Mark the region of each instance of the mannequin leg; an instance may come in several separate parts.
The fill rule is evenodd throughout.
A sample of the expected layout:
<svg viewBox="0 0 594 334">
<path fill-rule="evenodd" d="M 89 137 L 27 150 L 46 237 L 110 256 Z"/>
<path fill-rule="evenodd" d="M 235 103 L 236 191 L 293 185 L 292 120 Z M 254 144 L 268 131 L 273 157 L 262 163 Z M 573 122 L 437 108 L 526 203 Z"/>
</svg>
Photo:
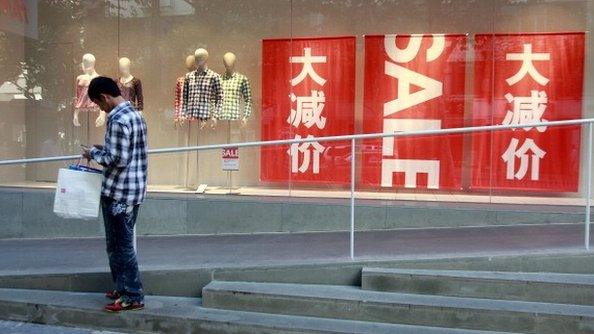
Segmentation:
<svg viewBox="0 0 594 334">
<path fill-rule="evenodd" d="M 81 125 L 79 121 L 79 114 L 80 110 L 76 109 L 74 111 L 73 121 L 73 125 L 77 127 L 80 127 Z"/>
<path fill-rule="evenodd" d="M 196 185 L 200 186 L 200 180 L 199 182 L 200 177 L 199 176 L 200 168 L 199 161 L 200 151 L 196 151 Z M 200 131 L 197 131 L 196 138 L 196 146 L 199 146 L 199 141 L 200 143 L 199 137 L 201 133 Z"/>
<path fill-rule="evenodd" d="M 185 155 L 186 162 L 185 179 L 185 188 L 188 189 L 190 188 L 189 182 L 190 164 L 190 152 L 186 152 Z M 186 145 L 184 146 L 188 147 L 190 142 L 191 134 L 191 128 L 189 120 L 187 123 L 188 125 L 188 133 L 186 139 Z"/>
<path fill-rule="evenodd" d="M 100 110 L 99 115 L 95 121 L 95 125 L 96 127 L 100 127 L 104 125 L 106 120 L 106 114 L 104 111 Z"/>
</svg>

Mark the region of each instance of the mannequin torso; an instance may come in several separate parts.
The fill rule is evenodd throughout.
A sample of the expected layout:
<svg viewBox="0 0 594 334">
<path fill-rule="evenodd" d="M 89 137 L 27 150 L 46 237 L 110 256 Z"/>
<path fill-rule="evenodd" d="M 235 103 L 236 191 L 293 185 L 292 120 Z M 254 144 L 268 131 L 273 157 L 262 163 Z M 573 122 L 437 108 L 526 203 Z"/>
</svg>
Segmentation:
<svg viewBox="0 0 594 334">
<path fill-rule="evenodd" d="M 88 96 L 88 87 L 92 79 L 100 75 L 94 70 L 93 70 L 86 73 L 79 75 L 76 80 L 76 94 L 75 109 L 82 111 L 94 111 L 98 110 L 98 106 L 92 102 Z"/>
<path fill-rule="evenodd" d="M 131 74 L 131 69 L 132 63 L 130 59 L 126 57 L 119 58 L 119 68 L 120 76 L 117 81 L 117 84 L 124 99 L 131 102 L 134 108 L 141 112 L 143 111 L 144 107 L 143 100 L 142 85 L 140 80 Z"/>
<path fill-rule="evenodd" d="M 221 77 L 223 89 L 224 97 L 220 118 L 224 120 L 233 121 L 241 119 L 242 126 L 245 126 L 249 117 L 251 116 L 252 110 L 251 102 L 252 102 L 251 88 L 247 77 L 235 71 L 237 58 L 235 54 L 231 52 L 227 52 L 223 57 L 223 63 L 225 67 L 225 72 Z M 241 100 L 243 97 L 243 112 L 241 109 Z"/>
<path fill-rule="evenodd" d="M 86 54 L 82 56 L 81 68 L 84 73 L 76 77 L 76 88 L 75 90 L 76 94 L 74 104 L 74 109 L 73 124 L 77 127 L 81 125 L 78 117 L 80 112 L 99 112 L 99 116 L 95 119 L 95 126 L 98 127 L 102 126 L 105 122 L 106 116 L 105 112 L 101 111 L 97 105 L 91 101 L 88 95 L 88 87 L 93 79 L 99 76 L 95 69 L 95 57 L 91 54 Z"/>
<path fill-rule="evenodd" d="M 249 81 L 245 75 L 234 71 L 227 71 L 221 76 L 224 98 L 220 119 L 232 121 L 242 120 L 244 124 L 251 115 L 251 90 Z M 242 99 L 243 101 L 243 111 L 241 107 Z"/>
<path fill-rule="evenodd" d="M 185 80 L 189 73 L 195 71 L 197 67 L 196 62 L 195 55 L 188 55 L 185 60 L 185 65 L 187 72 L 186 74 L 178 78 L 176 82 L 174 104 L 174 125 L 177 127 L 179 124 L 181 126 L 187 118 L 187 115 L 183 114 L 184 96 L 183 92 Z"/>
<path fill-rule="evenodd" d="M 201 121 L 201 127 L 204 127 L 205 121 L 212 120 L 215 125 L 217 116 L 218 117 L 220 105 L 222 100 L 222 93 L 221 80 L 219 75 L 205 66 L 199 66 L 197 70 L 187 74 L 184 81 L 183 94 L 183 101 L 182 112 L 187 119 L 197 119 Z"/>
<path fill-rule="evenodd" d="M 196 119 L 200 120 L 200 129 L 204 128 L 207 122 L 211 121 L 211 128 L 215 127 L 222 107 L 223 91 L 222 91 L 220 75 L 207 68 L 208 53 L 205 49 L 201 48 L 195 51 L 194 55 L 195 65 L 197 70 L 189 73 L 185 76 L 183 91 L 182 115 L 187 119 Z"/>
<path fill-rule="evenodd" d="M 122 95 L 124 99 L 131 102 L 135 109 L 139 111 L 143 111 L 144 107 L 143 100 L 142 85 L 140 79 L 137 78 L 131 75 L 125 77 L 120 77 L 117 83 Z"/>
<path fill-rule="evenodd" d="M 131 82 L 134 78 L 134 76 L 130 74 L 126 75 L 128 76 L 124 76 L 120 77 L 120 83 L 125 85 Z"/>
</svg>

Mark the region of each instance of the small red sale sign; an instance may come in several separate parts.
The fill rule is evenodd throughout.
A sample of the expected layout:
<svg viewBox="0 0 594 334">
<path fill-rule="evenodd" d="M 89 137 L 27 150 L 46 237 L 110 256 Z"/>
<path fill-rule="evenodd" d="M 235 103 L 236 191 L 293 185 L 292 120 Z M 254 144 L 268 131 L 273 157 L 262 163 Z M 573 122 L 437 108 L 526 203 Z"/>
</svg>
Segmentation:
<svg viewBox="0 0 594 334">
<path fill-rule="evenodd" d="M 237 147 L 232 147 L 230 148 L 224 148 L 222 151 L 222 167 L 223 171 L 238 171 L 239 169 L 239 148 Z"/>
</svg>

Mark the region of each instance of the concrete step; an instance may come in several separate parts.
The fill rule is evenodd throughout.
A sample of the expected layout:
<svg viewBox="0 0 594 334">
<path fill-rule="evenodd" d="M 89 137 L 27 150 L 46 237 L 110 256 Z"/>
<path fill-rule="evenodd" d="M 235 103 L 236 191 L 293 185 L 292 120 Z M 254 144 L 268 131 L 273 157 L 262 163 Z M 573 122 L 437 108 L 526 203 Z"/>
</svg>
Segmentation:
<svg viewBox="0 0 594 334">
<path fill-rule="evenodd" d="M 177 246 L 173 242 L 164 244 L 151 239 L 151 251 L 141 247 L 141 267 L 143 282 L 146 293 L 153 295 L 188 297 L 200 297 L 204 286 L 213 280 L 311 284 L 346 285 L 361 286 L 361 270 L 365 267 L 456 270 L 576 273 L 594 275 L 594 253 L 580 251 L 545 251 L 533 254 L 517 253 L 462 255 L 445 254 L 374 259 L 352 261 L 347 258 L 318 260 L 311 258 L 307 261 L 289 261 L 282 258 L 282 264 L 268 262 L 254 264 L 237 257 L 239 247 L 231 240 L 224 239 L 196 259 L 195 254 L 202 250 L 182 247 L 185 255 L 180 252 L 153 259 L 152 265 L 147 259 L 151 254 L 168 252 Z M 68 267 L 74 261 L 78 262 L 80 255 L 95 251 L 80 246 L 63 248 L 74 243 L 73 239 L 64 239 L 57 245 L 52 242 L 38 246 L 23 246 L 24 241 L 20 240 L 0 247 L 0 288 L 53 290 L 79 292 L 103 292 L 114 287 L 103 250 L 96 249 L 103 265 L 96 271 L 82 270 L 79 266 Z M 215 260 L 218 255 L 235 260 L 233 265 L 222 265 Z M 280 250 L 284 240 L 279 240 L 266 248 L 261 251 Z M 189 262 L 194 262 L 193 266 L 175 261 L 182 256 Z M 17 256 L 19 252 L 37 260 L 32 262 Z M 52 271 L 44 270 L 42 264 L 57 266 Z M 189 239 L 194 243 L 201 243 L 204 239 Z M 207 256 L 214 256 L 212 262 L 205 260 Z M 231 250 L 233 254 L 220 255 Z M 20 251 L 11 253 L 8 249 Z M 49 254 L 50 259 L 42 254 Z"/>
<path fill-rule="evenodd" d="M 371 334 L 495 334 L 499 332 L 476 331 L 378 323 L 348 320 L 318 318 L 211 309 L 201 307 L 201 300 L 197 298 L 147 296 L 146 301 L 146 309 L 139 311 L 115 314 L 102 311 L 102 306 L 107 302 L 102 294 L 94 293 L 67 292 L 40 290 L 0 289 L 0 319 L 13 320 L 74 327 L 91 328 L 139 334 L 144 333 L 173 333 L 177 334 L 194 333 L 206 334 L 263 333 L 273 334 L 290 333 L 327 333 L 336 334 L 340 333 Z"/>
<path fill-rule="evenodd" d="M 210 308 L 281 314 L 335 318 L 388 323 L 454 328 L 546 334 L 570 333 L 575 334 L 592 334 L 594 330 L 594 307 L 590 306 L 542 303 L 423 295 L 368 291 L 356 287 L 342 286 L 213 281 L 203 289 L 203 306 Z"/>
<path fill-rule="evenodd" d="M 547 273 L 526 273 L 475 271 L 375 268 L 374 268 L 364 267 L 362 271 L 362 288 L 366 290 L 465 297 L 557 303 L 594 306 L 594 275 Z"/>
</svg>

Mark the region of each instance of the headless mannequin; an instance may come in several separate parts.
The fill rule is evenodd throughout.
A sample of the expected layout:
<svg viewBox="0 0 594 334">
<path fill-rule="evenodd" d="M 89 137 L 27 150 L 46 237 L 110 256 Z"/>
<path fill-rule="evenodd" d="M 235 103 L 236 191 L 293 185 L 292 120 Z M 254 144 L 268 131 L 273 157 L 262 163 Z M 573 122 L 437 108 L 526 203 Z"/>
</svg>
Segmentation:
<svg viewBox="0 0 594 334">
<path fill-rule="evenodd" d="M 185 62 L 185 66 L 187 70 L 187 72 L 191 72 L 197 70 L 196 59 L 194 55 L 189 55 L 188 57 L 187 55 Z"/>
<path fill-rule="evenodd" d="M 228 76 L 232 76 L 235 72 L 236 57 L 234 53 L 228 52 L 223 57 L 223 62 L 225 67 L 226 75 Z M 241 127 L 245 127 L 247 123 L 247 117 L 243 116 L 241 120 Z"/>
<path fill-rule="evenodd" d="M 131 93 L 123 94 L 126 92 L 122 91 L 122 96 L 127 99 L 129 99 L 137 110 L 142 114 L 142 110 L 143 104 L 142 99 L 142 90 L 140 85 L 140 81 L 136 78 L 136 82 L 132 82 L 135 78 L 131 73 L 131 62 L 129 58 L 124 57 L 119 59 L 119 68 L 120 76 L 118 84 L 121 90 L 126 90 L 128 93 L 130 88 L 124 86 L 133 85 L 132 88 L 136 93 L 135 94 Z M 135 84 L 138 83 L 138 86 Z"/>
<path fill-rule="evenodd" d="M 195 61 L 197 70 L 200 72 L 206 70 L 209 55 L 207 50 L 203 49 L 204 48 L 200 48 L 195 51 L 194 57 L 195 55 Z M 211 121 L 210 127 L 213 129 L 217 126 L 217 121 L 215 117 L 213 117 L 209 120 Z M 207 125 L 207 121 L 200 121 L 200 129 L 202 129 Z"/>
<path fill-rule="evenodd" d="M 190 55 L 186 57 L 185 62 L 185 66 L 187 70 L 188 73 L 196 70 L 197 69 L 195 56 L 194 55 Z M 177 126 L 182 126 L 184 123 L 186 119 L 183 117 L 178 117 L 174 119 L 174 124 L 177 128 Z M 183 80 L 184 77 L 179 78 Z"/>
<path fill-rule="evenodd" d="M 84 73 L 80 75 L 76 78 L 76 83 L 77 87 L 83 86 L 88 87 L 92 79 L 100 75 L 95 71 L 95 57 L 91 54 L 85 54 L 82 58 L 81 68 Z M 105 122 L 106 118 L 106 114 L 97 107 L 99 111 L 99 115 L 95 121 L 96 128 L 102 126 Z M 75 107 L 74 111 L 73 124 L 78 127 L 81 125 L 79 121 L 79 115 L 80 109 Z"/>
</svg>

